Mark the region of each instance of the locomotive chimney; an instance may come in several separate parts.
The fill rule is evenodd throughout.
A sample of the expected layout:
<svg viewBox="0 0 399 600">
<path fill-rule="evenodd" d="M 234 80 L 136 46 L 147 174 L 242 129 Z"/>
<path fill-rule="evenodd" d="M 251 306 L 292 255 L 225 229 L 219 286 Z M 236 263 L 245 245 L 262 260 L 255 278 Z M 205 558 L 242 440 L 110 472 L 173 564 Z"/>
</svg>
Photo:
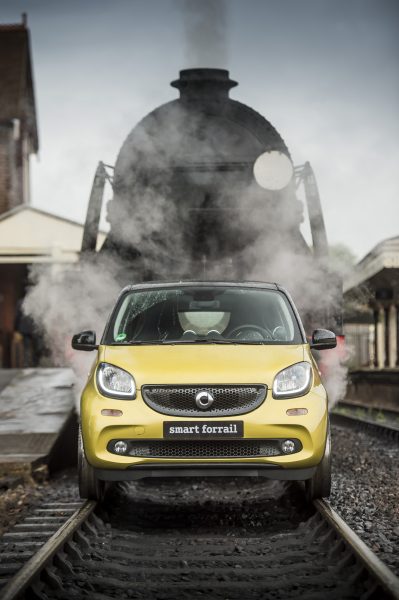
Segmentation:
<svg viewBox="0 0 399 600">
<path fill-rule="evenodd" d="M 180 79 L 171 82 L 171 85 L 179 90 L 181 100 L 186 101 L 202 101 L 206 100 L 221 101 L 227 100 L 229 96 L 229 90 L 239 84 L 229 78 L 229 71 L 222 69 L 215 69 L 197 68 L 193 69 L 180 70 Z"/>
</svg>

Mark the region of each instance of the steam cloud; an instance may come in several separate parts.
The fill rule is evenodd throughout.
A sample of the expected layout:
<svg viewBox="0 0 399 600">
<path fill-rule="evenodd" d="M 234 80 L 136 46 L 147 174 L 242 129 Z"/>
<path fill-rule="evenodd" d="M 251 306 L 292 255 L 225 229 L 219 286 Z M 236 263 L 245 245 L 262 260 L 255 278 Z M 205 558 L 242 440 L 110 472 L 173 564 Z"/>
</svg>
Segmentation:
<svg viewBox="0 0 399 600">
<path fill-rule="evenodd" d="M 32 317 L 37 328 L 43 336 L 44 343 L 50 354 L 49 361 L 52 366 L 71 366 L 77 379 L 76 392 L 78 396 L 85 383 L 90 366 L 93 361 L 93 354 L 73 351 L 71 347 L 71 339 L 73 334 L 86 329 L 95 329 L 101 335 L 107 317 L 121 288 L 116 278 L 119 266 L 111 256 L 102 256 L 100 261 L 95 260 L 82 262 L 78 265 L 51 267 L 34 265 L 30 271 L 30 280 L 31 286 L 23 305 L 24 311 Z"/>
<path fill-rule="evenodd" d="M 182 102 L 171 102 L 146 117 L 125 141 L 116 165 L 113 199 L 108 203 L 108 217 L 111 227 L 107 242 L 110 250 L 70 268 L 31 268 L 32 285 L 24 304 L 25 311 L 31 315 L 44 336 L 53 365 L 72 365 L 82 385 L 93 356 L 69 349 L 72 334 L 85 329 L 95 329 L 100 335 L 120 289 L 124 285 L 141 281 L 146 274 L 155 279 L 197 278 L 275 281 L 287 287 L 302 314 L 311 313 L 317 323 L 314 306 L 338 304 L 340 291 L 335 285 L 328 285 L 327 265 L 315 261 L 305 244 L 299 229 L 303 216 L 303 208 L 292 186 L 281 192 L 270 193 L 258 187 L 251 173 L 196 170 L 174 170 L 175 166 L 188 165 L 192 159 L 198 164 L 216 164 L 226 162 L 248 162 L 245 146 L 235 128 L 226 128 L 215 119 L 196 115 Z M 226 59 L 226 3 L 219 0 L 187 0 L 182 3 L 189 49 L 188 54 L 193 64 L 212 64 L 214 57 Z M 329 373 L 326 383 L 331 405 L 344 396 L 346 384 L 346 369 L 339 354 L 327 351 L 323 361 Z M 196 213 L 210 207 L 213 211 L 203 242 L 204 253 L 214 259 L 202 261 L 202 254 L 190 255 L 189 249 L 202 233 L 192 228 Z M 112 253 L 112 247 L 139 254 L 136 260 L 123 261 Z M 235 255 L 231 256 L 226 239 L 234 241 Z M 216 218 L 215 208 L 223 215 Z M 259 154 L 265 149 L 260 144 Z M 318 327 L 327 325 L 319 321 Z"/>
<path fill-rule="evenodd" d="M 185 37 L 186 53 L 189 68 L 190 67 L 215 66 L 220 67 L 226 67 L 228 59 L 227 42 L 227 7 L 226 0 L 178 0 L 177 7 L 182 11 Z"/>
<path fill-rule="evenodd" d="M 236 186 L 234 195 L 228 182 L 220 182 L 215 203 L 220 206 L 228 199 L 234 208 L 223 230 L 230 236 L 241 238 L 244 246 L 239 258 L 240 271 L 227 260 L 217 260 L 198 265 L 195 273 L 187 248 L 190 240 L 183 236 L 185 229 L 189 230 L 191 217 L 186 204 L 181 207 L 175 197 L 176 187 L 166 166 L 170 164 L 170 154 L 165 155 L 150 186 L 144 186 L 139 174 L 130 168 L 140 159 L 140 167 L 153 168 L 152 156 L 154 140 L 149 138 L 145 145 L 141 136 L 139 147 L 142 154 L 139 158 L 128 137 L 128 153 L 132 161 L 122 165 L 124 188 L 115 191 L 114 199 L 108 204 L 108 217 L 111 223 L 110 235 L 116 242 L 139 249 L 142 255 L 132 266 L 110 253 L 104 253 L 75 265 L 57 270 L 46 267 L 33 267 L 31 271 L 31 287 L 24 304 L 25 311 L 32 316 L 39 329 L 44 333 L 45 343 L 51 353 L 51 362 L 56 365 L 70 365 L 77 375 L 79 392 L 84 382 L 94 355 L 73 351 L 70 346 L 72 334 L 85 329 L 93 329 L 101 334 L 121 286 L 141 281 L 144 272 L 150 272 L 161 278 L 245 279 L 249 280 L 276 281 L 289 289 L 302 315 L 310 312 L 323 301 L 334 305 L 338 300 L 339 290 L 326 284 L 323 265 L 317 265 L 312 255 L 302 255 L 296 252 L 292 242 L 293 211 L 277 210 L 272 202 L 265 219 L 265 196 L 254 183 Z M 347 370 L 343 363 L 345 358 L 334 351 L 327 351 L 321 355 L 331 407 L 345 395 Z M 200 180 L 207 182 L 207 175 L 196 175 L 182 186 L 184 190 L 191 189 L 194 197 Z M 302 217 L 294 198 L 286 198 L 285 203 L 292 203 L 297 212 L 294 221 L 298 224 Z M 177 111 L 174 115 L 175 131 L 181 131 L 179 118 Z M 221 248 L 211 247 L 207 250 L 214 256 L 218 256 Z M 167 137 L 171 146 L 172 132 L 168 130 Z M 248 230 L 254 237 L 248 244 Z M 283 207 L 285 198 L 278 198 Z M 217 246 L 217 239 L 212 242 Z"/>
<path fill-rule="evenodd" d="M 346 344 L 343 348 L 339 347 L 333 350 L 325 350 L 321 353 L 320 362 L 322 373 L 324 372 L 324 384 L 328 393 L 329 405 L 330 411 L 340 400 L 344 399 L 346 392 L 348 376 L 348 371 L 347 364 L 351 354 L 351 350 Z"/>
</svg>

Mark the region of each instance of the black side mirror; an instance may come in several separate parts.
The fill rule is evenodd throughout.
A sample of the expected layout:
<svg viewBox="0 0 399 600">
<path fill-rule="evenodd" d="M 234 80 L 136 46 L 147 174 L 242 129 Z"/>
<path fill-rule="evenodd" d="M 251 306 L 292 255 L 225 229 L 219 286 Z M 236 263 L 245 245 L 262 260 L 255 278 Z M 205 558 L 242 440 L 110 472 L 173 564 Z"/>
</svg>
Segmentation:
<svg viewBox="0 0 399 600">
<path fill-rule="evenodd" d="M 99 345 L 96 345 L 96 333 L 91 330 L 86 330 L 88 331 L 83 331 L 73 336 L 72 341 L 72 348 L 76 350 L 91 351 L 97 349 Z"/>
<path fill-rule="evenodd" d="M 336 337 L 334 333 L 328 330 L 322 329 L 317 329 L 313 332 L 310 347 L 318 350 L 331 349 L 335 348 L 337 344 Z"/>
</svg>

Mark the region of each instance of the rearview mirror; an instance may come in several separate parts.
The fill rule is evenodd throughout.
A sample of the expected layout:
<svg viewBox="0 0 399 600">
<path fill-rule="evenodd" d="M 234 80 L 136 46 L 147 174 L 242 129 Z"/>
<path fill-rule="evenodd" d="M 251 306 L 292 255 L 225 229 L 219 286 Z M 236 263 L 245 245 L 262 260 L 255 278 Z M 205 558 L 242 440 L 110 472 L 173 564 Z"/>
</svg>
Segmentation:
<svg viewBox="0 0 399 600">
<path fill-rule="evenodd" d="M 76 350 L 91 351 L 97 349 L 99 345 L 96 345 L 96 333 L 91 330 L 86 330 L 88 331 L 83 331 L 73 336 L 72 341 L 72 348 Z"/>
<path fill-rule="evenodd" d="M 337 343 L 335 334 L 331 331 L 323 329 L 316 329 L 312 335 L 312 339 L 310 345 L 312 349 L 322 350 L 327 349 L 332 349 L 336 347 Z"/>
</svg>

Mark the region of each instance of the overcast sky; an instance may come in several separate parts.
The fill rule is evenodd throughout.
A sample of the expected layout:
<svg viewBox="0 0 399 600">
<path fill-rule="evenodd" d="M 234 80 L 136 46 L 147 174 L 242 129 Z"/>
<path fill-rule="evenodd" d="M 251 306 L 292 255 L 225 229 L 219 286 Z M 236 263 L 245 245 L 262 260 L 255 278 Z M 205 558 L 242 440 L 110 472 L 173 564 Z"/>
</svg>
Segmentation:
<svg viewBox="0 0 399 600">
<path fill-rule="evenodd" d="M 319 184 L 329 242 L 349 245 L 359 259 L 382 239 L 399 235 L 399 0 L 227 0 L 226 26 L 217 28 L 214 23 L 224 25 L 219 0 L 214 0 L 215 14 L 208 14 L 209 34 L 198 54 L 187 42 L 187 11 L 182 0 L 29 0 L 0 0 L 0 19 L 3 23 L 20 21 L 20 12 L 27 12 L 32 39 L 33 61 L 40 142 L 40 158 L 32 160 L 32 201 L 34 206 L 80 221 L 84 220 L 92 180 L 98 160 L 114 165 L 121 144 L 134 125 L 154 107 L 177 97 L 177 91 L 168 85 L 183 67 L 207 66 L 227 68 L 240 85 L 231 92 L 232 97 L 252 107 L 272 122 L 287 143 L 295 164 L 310 160 Z"/>
</svg>

